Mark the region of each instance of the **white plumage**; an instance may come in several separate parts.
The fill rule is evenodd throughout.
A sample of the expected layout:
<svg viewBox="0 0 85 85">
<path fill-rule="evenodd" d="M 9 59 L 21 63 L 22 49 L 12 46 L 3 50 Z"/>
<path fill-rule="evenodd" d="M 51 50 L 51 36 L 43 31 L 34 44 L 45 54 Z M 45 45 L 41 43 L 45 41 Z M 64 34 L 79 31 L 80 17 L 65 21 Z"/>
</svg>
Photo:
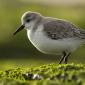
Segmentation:
<svg viewBox="0 0 85 85">
<path fill-rule="evenodd" d="M 83 42 L 83 41 L 78 39 L 72 38 L 68 38 L 56 40 L 51 39 L 46 36 L 42 30 L 43 30 L 43 25 L 41 25 L 43 24 L 39 25 L 36 31 L 37 32 L 33 32 L 32 28 L 30 28 L 31 30 L 28 29 L 27 31 L 27 35 L 32 44 L 39 50 L 44 53 L 49 54 L 57 54 L 57 52 L 64 52 L 62 51 L 72 52 L 78 48 Z"/>
</svg>

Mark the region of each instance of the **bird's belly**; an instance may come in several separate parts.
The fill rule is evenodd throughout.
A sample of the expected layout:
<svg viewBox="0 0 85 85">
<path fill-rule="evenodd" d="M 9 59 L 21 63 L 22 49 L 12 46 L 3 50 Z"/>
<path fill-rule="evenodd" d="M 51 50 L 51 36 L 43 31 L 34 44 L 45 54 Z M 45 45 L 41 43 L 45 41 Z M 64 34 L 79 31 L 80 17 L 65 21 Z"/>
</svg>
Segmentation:
<svg viewBox="0 0 85 85">
<path fill-rule="evenodd" d="M 28 31 L 27 35 L 28 33 L 28 37 L 32 44 L 40 51 L 47 54 L 56 54 L 58 52 L 67 51 L 71 51 L 69 52 L 73 51 L 78 47 L 79 47 L 82 42 L 81 40 L 76 40 L 72 38 L 67 39 L 66 37 L 66 39 L 54 40 L 47 37 L 41 30 L 38 30 L 34 33 L 33 33 L 30 31 Z"/>
</svg>

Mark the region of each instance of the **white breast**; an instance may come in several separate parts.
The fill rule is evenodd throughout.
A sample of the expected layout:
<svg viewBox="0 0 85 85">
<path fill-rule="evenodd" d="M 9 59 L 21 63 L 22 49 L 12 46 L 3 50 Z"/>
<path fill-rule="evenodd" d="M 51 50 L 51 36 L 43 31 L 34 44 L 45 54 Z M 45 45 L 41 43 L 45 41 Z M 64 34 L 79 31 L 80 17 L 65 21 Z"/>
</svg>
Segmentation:
<svg viewBox="0 0 85 85">
<path fill-rule="evenodd" d="M 64 51 L 68 51 L 72 52 L 73 51 L 77 49 L 75 48 L 78 48 L 81 44 L 83 41 L 71 38 L 67 39 L 68 38 L 58 40 L 54 40 L 49 38 L 44 34 L 42 30 L 43 28 L 43 26 L 41 25 L 37 27 L 39 28 L 35 31 L 37 32 L 33 32 L 32 30 L 27 30 L 27 34 L 29 39 L 34 46 L 40 51 L 44 53 L 51 54 L 55 54 L 60 51 L 60 52 Z"/>
</svg>

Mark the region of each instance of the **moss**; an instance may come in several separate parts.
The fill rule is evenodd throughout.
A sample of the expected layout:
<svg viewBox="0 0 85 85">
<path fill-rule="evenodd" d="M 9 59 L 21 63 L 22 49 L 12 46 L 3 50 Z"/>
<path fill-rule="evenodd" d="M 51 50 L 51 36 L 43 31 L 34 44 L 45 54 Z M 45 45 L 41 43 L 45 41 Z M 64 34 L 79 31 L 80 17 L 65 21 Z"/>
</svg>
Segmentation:
<svg viewBox="0 0 85 85">
<path fill-rule="evenodd" d="M 57 85 L 57 84 L 60 85 L 81 85 L 85 84 L 85 65 L 79 64 L 60 64 L 62 65 L 54 64 L 47 64 L 49 65 L 45 65 L 38 67 L 33 68 L 29 68 L 23 69 L 25 68 L 10 69 L 4 71 L 0 71 L 0 80 L 1 78 L 0 85 L 1 85 L 2 82 L 6 83 L 10 83 L 10 84 L 13 83 L 15 84 L 11 84 L 14 85 L 32 85 L 34 82 L 34 85 Z"/>
</svg>

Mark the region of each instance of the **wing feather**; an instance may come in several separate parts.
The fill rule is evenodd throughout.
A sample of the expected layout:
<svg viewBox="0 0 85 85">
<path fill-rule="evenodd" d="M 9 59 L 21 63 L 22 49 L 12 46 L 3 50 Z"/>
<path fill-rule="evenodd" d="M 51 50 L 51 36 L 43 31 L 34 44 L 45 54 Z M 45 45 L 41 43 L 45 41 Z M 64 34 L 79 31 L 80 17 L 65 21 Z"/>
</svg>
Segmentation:
<svg viewBox="0 0 85 85">
<path fill-rule="evenodd" d="M 80 29 L 76 26 L 74 25 L 70 22 L 62 20 L 52 20 L 52 21 L 45 23 L 44 24 L 44 29 L 43 30 L 48 37 L 55 40 L 59 39 L 68 38 L 72 38 L 73 37 L 74 38 L 85 39 L 85 30 L 81 29 Z"/>
</svg>

